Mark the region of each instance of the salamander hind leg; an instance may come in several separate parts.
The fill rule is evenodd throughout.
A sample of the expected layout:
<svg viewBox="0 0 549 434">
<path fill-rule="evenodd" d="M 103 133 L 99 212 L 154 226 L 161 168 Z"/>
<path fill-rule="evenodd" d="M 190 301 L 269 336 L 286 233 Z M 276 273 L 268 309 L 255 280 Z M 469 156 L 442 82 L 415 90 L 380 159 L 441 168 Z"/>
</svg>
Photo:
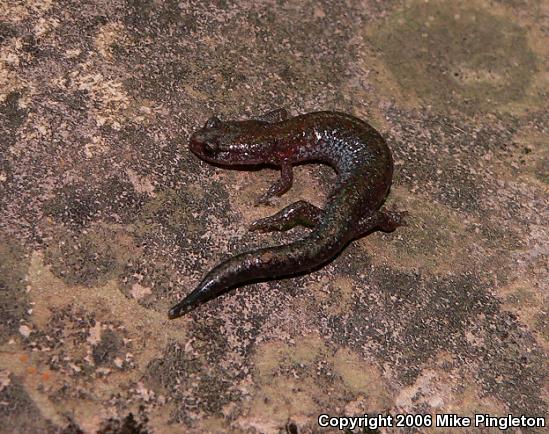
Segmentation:
<svg viewBox="0 0 549 434">
<path fill-rule="evenodd" d="M 400 212 L 393 210 L 379 210 L 373 214 L 360 220 L 356 228 L 354 239 L 360 238 L 368 234 L 377 230 L 385 232 L 392 232 L 400 226 L 406 226 L 407 224 L 405 218 L 409 213 L 405 211 Z"/>
<path fill-rule="evenodd" d="M 286 231 L 300 225 L 311 228 L 317 225 L 320 221 L 323 214 L 323 210 L 305 201 L 301 200 L 289 205 L 274 215 L 253 222 L 248 230 L 265 232 L 276 231 Z"/>
</svg>

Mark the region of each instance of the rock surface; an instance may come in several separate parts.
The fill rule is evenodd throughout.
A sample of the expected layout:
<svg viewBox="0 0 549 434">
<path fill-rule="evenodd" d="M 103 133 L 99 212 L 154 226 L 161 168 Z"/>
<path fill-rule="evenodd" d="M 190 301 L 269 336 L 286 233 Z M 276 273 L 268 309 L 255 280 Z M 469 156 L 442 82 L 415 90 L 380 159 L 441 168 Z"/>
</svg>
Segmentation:
<svg viewBox="0 0 549 434">
<path fill-rule="evenodd" d="M 485 413 L 542 416 L 547 415 L 547 297 L 549 235 L 547 69 L 549 50 L 543 1 L 350 1 L 189 2 L 140 0 L 35 0 L 0 3 L 0 332 L 0 431 L 8 433 L 317 433 L 317 415 Z M 224 170 L 200 162 L 186 147 L 188 135 L 214 113 L 225 119 L 242 119 L 284 106 L 294 114 L 317 110 L 339 110 L 369 120 L 386 138 L 396 158 L 395 180 L 387 205 L 409 211 L 409 227 L 355 241 L 330 265 L 310 275 L 242 287 L 175 321 L 167 320 L 167 308 L 190 291 L 207 270 L 222 259 L 250 248 L 288 241 L 306 233 L 262 234 L 246 232 L 247 224 L 303 197 L 321 206 L 335 177 L 328 168 L 308 164 L 297 169 L 294 189 L 268 207 L 253 207 L 253 202 L 278 176 L 273 170 L 248 172 Z M 468 432 L 501 432 L 476 428 Z"/>
</svg>

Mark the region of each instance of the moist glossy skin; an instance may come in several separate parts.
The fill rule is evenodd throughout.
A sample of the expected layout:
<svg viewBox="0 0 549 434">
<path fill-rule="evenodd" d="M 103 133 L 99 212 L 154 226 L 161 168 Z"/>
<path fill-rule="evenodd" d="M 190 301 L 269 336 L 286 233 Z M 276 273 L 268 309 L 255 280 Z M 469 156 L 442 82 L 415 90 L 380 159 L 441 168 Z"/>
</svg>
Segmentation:
<svg viewBox="0 0 549 434">
<path fill-rule="evenodd" d="M 323 210 L 305 201 L 295 202 L 274 215 L 254 222 L 249 230 L 268 231 L 284 231 L 301 224 L 312 229 L 308 236 L 289 244 L 263 248 L 240 254 L 214 267 L 191 293 L 169 311 L 169 318 L 177 318 L 234 287 L 257 280 L 276 278 L 311 271 L 331 260 L 352 240 L 376 230 L 389 232 L 404 224 L 403 219 L 404 213 L 380 210 L 392 182 L 393 162 L 390 150 L 378 132 L 367 123 L 347 114 L 332 112 L 316 112 L 289 118 L 286 110 L 280 109 L 268 113 L 255 120 L 222 122 L 216 117 L 210 118 L 204 127 L 192 134 L 189 145 L 192 152 L 205 161 L 226 166 L 273 165 L 280 167 L 282 176 L 257 202 L 266 203 L 271 196 L 284 194 L 292 185 L 292 165 L 311 161 L 329 164 L 337 171 L 338 180 Z"/>
</svg>

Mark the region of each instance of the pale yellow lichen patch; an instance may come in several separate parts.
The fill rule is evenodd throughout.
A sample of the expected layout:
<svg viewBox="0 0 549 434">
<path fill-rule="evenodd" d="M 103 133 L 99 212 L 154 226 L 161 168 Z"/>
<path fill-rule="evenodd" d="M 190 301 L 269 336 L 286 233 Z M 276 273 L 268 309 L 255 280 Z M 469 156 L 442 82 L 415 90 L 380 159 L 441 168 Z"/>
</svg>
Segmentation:
<svg viewBox="0 0 549 434">
<path fill-rule="evenodd" d="M 518 179 L 526 183 L 534 184 L 533 187 L 542 189 L 545 197 L 549 197 L 549 146 L 546 145 L 549 143 L 549 133 L 538 131 L 527 130 L 521 131 L 513 136 L 513 141 L 523 149 L 519 157 L 512 156 L 509 161 L 504 161 L 507 165 L 520 170 Z M 498 178 L 510 178 L 508 167 L 503 167 L 503 162 L 498 165 Z"/>
<path fill-rule="evenodd" d="M 110 408 L 92 400 L 80 399 L 82 400 L 72 400 L 64 403 L 64 406 L 59 408 L 66 408 L 71 414 L 74 420 L 78 423 L 80 428 L 85 432 L 97 432 L 101 426 L 102 422 L 106 419 L 111 418 L 116 416 L 114 409 Z"/>
<path fill-rule="evenodd" d="M 11 153 L 18 156 L 23 152 L 25 152 L 27 144 L 26 141 L 34 140 L 41 141 L 45 141 L 50 140 L 52 130 L 51 123 L 44 117 L 38 114 L 32 113 L 25 119 L 25 124 L 33 124 L 35 128 L 25 133 L 25 141 L 19 140 L 9 149 Z M 60 126 L 64 127 L 66 126 L 63 122 Z M 21 100 L 19 100 L 17 105 L 20 105 Z"/>
<path fill-rule="evenodd" d="M 261 345 L 261 350 L 256 352 L 257 355 L 255 363 L 256 373 L 260 381 L 268 383 L 271 379 L 274 372 L 284 361 L 306 363 L 310 363 L 320 353 L 324 353 L 326 349 L 324 344 L 318 336 L 312 335 L 301 339 L 300 342 L 292 346 L 279 342 L 271 342 Z"/>
<path fill-rule="evenodd" d="M 476 385 L 467 380 L 467 375 L 460 369 L 456 368 L 459 364 L 451 353 L 442 350 L 432 360 L 430 367 L 426 367 L 416 379 L 414 383 L 401 389 L 396 397 L 392 413 L 416 413 L 419 408 L 430 407 L 432 417 L 435 418 L 437 414 L 456 414 L 461 416 L 474 417 L 475 414 L 506 415 L 507 410 L 504 404 L 487 395 Z M 439 432 L 441 428 L 424 428 L 422 432 Z M 487 429 L 486 433 L 497 433 L 497 429 L 491 430 Z"/>
<path fill-rule="evenodd" d="M 107 59 L 112 59 L 112 46 L 113 44 L 124 40 L 125 36 L 124 30 L 124 26 L 120 23 L 116 22 L 109 22 L 100 28 L 94 40 L 94 44 L 101 56 Z"/>
<path fill-rule="evenodd" d="M 45 393 L 36 388 L 34 384 L 29 384 L 29 376 L 27 375 L 24 380 L 25 389 L 29 396 L 33 402 L 38 408 L 41 414 L 46 418 L 57 424 L 59 426 L 63 426 L 65 422 L 64 418 L 59 410 L 56 403 L 52 402 Z"/>
<path fill-rule="evenodd" d="M 54 403 L 50 400 L 44 390 L 44 372 L 37 369 L 35 365 L 38 356 L 34 355 L 30 357 L 14 345 L 11 345 L 9 351 L 0 351 L 0 391 L 3 387 L 8 387 L 13 380 L 12 376 L 15 375 L 21 381 L 25 391 L 43 416 L 59 426 L 63 425 L 64 419 L 57 410 Z M 52 371 L 47 371 L 49 375 Z"/>
<path fill-rule="evenodd" d="M 152 294 L 151 288 L 146 286 L 143 286 L 136 282 L 132 286 L 130 293 L 134 299 L 139 300 L 151 294 Z"/>
<path fill-rule="evenodd" d="M 204 418 L 201 422 L 201 432 L 224 433 L 228 432 L 227 429 L 227 421 L 220 417 L 210 417 Z"/>
<path fill-rule="evenodd" d="M 123 74 L 117 75 L 116 78 L 107 76 L 101 72 L 88 72 L 97 70 L 95 63 L 97 59 L 90 58 L 78 65 L 70 74 L 70 80 L 63 77 L 56 77 L 51 79 L 51 86 L 67 93 L 85 92 L 93 104 L 89 111 L 90 115 L 94 117 L 97 126 L 109 125 L 116 130 L 120 130 L 126 123 L 147 123 L 155 119 L 157 113 L 166 113 L 161 105 L 155 105 L 149 100 L 133 97 L 125 88 L 123 81 Z"/>
<path fill-rule="evenodd" d="M 459 76 L 461 82 L 469 84 L 495 83 L 502 82 L 505 78 L 497 72 L 489 69 L 472 69 L 465 65 L 456 65 L 455 68 L 456 72 Z"/>
<path fill-rule="evenodd" d="M 269 186 L 276 181 L 279 172 L 268 168 L 257 172 L 245 171 L 225 171 L 214 174 L 213 179 L 222 183 L 228 187 L 226 189 L 230 197 L 232 206 L 239 212 L 243 214 L 246 220 L 250 223 L 255 220 L 275 213 L 281 206 L 274 203 L 258 206 L 253 206 L 257 200 L 269 187 Z"/>
<path fill-rule="evenodd" d="M 13 343 L 9 346 L 2 346 L 2 351 L 0 351 L 0 367 L 2 374 L 2 382 L 6 388 L 12 381 L 12 375 L 23 376 L 28 368 L 28 364 L 29 357 L 24 352 L 20 352 L 18 347 Z M 4 348 L 9 348 L 9 350 L 5 350 Z M 1 386 L 0 390 L 2 390 Z"/>
<path fill-rule="evenodd" d="M 0 102 L 5 101 L 8 95 L 13 92 L 21 89 L 25 87 L 25 83 L 17 74 L 13 69 L 13 66 L 17 66 L 19 62 L 18 46 L 21 42 L 19 38 L 12 38 L 0 46 Z"/>
<path fill-rule="evenodd" d="M 210 96 L 206 93 L 201 91 L 196 87 L 189 85 L 184 85 L 184 90 L 188 97 L 198 102 L 199 101 L 205 102 L 209 100 Z"/>
<path fill-rule="evenodd" d="M 78 57 L 82 52 L 82 50 L 78 48 L 75 48 L 71 49 L 65 50 L 65 56 L 70 59 Z"/>
<path fill-rule="evenodd" d="M 114 320 L 121 321 L 133 346 L 131 357 L 136 366 L 145 366 L 161 352 L 170 340 L 186 340 L 184 324 L 169 322 L 165 314 L 144 309 L 130 299 L 124 297 L 113 280 L 103 285 L 91 288 L 67 285 L 55 276 L 44 263 L 42 252 L 34 252 L 31 256 L 26 278 L 33 307 L 29 320 L 29 340 L 35 331 L 46 331 L 50 323 L 52 312 L 76 306 L 85 311 L 94 313 L 96 324 L 88 329 L 87 345 L 76 344 L 71 337 L 74 331 L 69 323 L 65 331 L 65 349 L 73 360 L 86 361 L 93 366 L 89 351 L 100 342 L 106 324 Z M 138 383 L 143 374 L 137 369 L 119 371 L 106 368 L 97 368 L 97 376 L 88 377 L 87 390 L 91 391 L 88 399 L 60 399 L 54 402 L 48 398 L 48 393 L 60 389 L 66 381 L 67 371 L 50 371 L 46 366 L 51 349 L 29 353 L 23 349 L 19 340 L 14 339 L 4 347 L 7 351 L 0 352 L 0 369 L 8 369 L 22 379 L 26 391 L 44 416 L 60 427 L 67 423 L 62 416 L 68 411 L 80 428 L 87 432 L 96 432 L 104 420 L 117 415 L 115 409 L 101 405 L 125 384 Z M 80 364 L 69 362 L 67 365 L 74 375 L 82 375 L 84 371 Z M 145 400 L 151 392 L 142 387 L 138 391 Z M 113 363 L 122 368 L 123 360 L 118 356 Z"/>
<path fill-rule="evenodd" d="M 332 282 L 331 278 L 327 277 L 323 277 L 318 281 L 314 281 L 308 284 L 305 290 L 311 297 L 297 298 L 294 300 L 294 304 L 300 305 L 303 304 L 305 308 L 309 307 L 310 308 L 317 307 L 319 303 L 325 302 L 330 300 L 331 295 L 330 286 Z"/>
<path fill-rule="evenodd" d="M 329 291 L 334 294 L 330 294 L 330 295 L 334 302 L 330 304 L 327 313 L 330 315 L 342 315 L 348 312 L 352 299 L 355 288 L 355 283 L 353 279 L 346 277 L 337 277 L 330 285 Z M 321 298 L 324 298 L 321 294 Z"/>
<path fill-rule="evenodd" d="M 385 205 L 389 208 L 398 203 L 398 210 L 406 210 L 409 214 L 406 218 L 407 226 L 400 227 L 384 240 L 379 233 L 363 238 L 356 242 L 368 252 L 374 264 L 382 264 L 388 262 L 401 269 L 421 269 L 435 273 L 456 272 L 470 268 L 470 255 L 467 250 L 473 245 L 477 245 L 480 250 L 481 245 L 473 235 L 467 235 L 467 224 L 475 225 L 475 220 L 467 221 L 445 206 L 430 201 L 426 202 L 426 198 L 419 195 L 414 196 L 406 195 L 397 188 L 392 189 L 391 201 Z M 406 238 L 406 250 L 402 249 L 402 241 Z"/>
<path fill-rule="evenodd" d="M 505 405 L 501 402 L 483 392 L 478 386 L 463 378 L 455 378 L 449 379 L 444 376 L 440 377 L 440 384 L 445 384 L 451 392 L 447 395 L 448 402 L 444 405 L 437 409 L 436 414 L 457 414 L 474 418 L 474 414 L 488 414 L 491 416 L 506 416 L 509 412 Z M 485 428 L 484 432 L 491 434 L 502 433 L 498 428 Z M 434 430 L 431 432 L 438 432 Z"/>
<path fill-rule="evenodd" d="M 93 345 L 97 345 L 100 342 L 102 333 L 102 327 L 101 322 L 97 321 L 95 325 L 96 326 L 91 327 L 89 331 L 89 335 L 86 341 Z"/>
<path fill-rule="evenodd" d="M 326 13 L 323 8 L 319 6 L 315 6 L 313 10 L 313 16 L 316 18 L 324 18 L 326 17 Z"/>
<path fill-rule="evenodd" d="M 92 158 L 97 155 L 105 154 L 109 149 L 109 145 L 103 137 L 99 136 L 94 136 L 90 138 L 89 142 L 84 145 L 84 155 L 88 158 Z"/>
<path fill-rule="evenodd" d="M 4 390 L 7 386 L 9 386 L 11 382 L 10 377 L 10 371 L 6 369 L 7 370 L 0 370 L 0 392 Z"/>
<path fill-rule="evenodd" d="M 149 195 L 154 197 L 154 192 L 155 188 L 151 181 L 148 177 L 139 176 L 133 169 L 127 168 L 126 173 L 135 190 L 140 193 L 145 193 Z"/>
<path fill-rule="evenodd" d="M 395 403 L 398 408 L 407 411 L 412 411 L 415 406 L 421 403 L 425 403 L 434 408 L 440 407 L 444 402 L 444 400 L 438 396 L 438 392 L 436 388 L 439 383 L 441 383 L 436 372 L 430 369 L 424 369 L 413 384 L 407 387 L 401 389 L 395 400 Z"/>
<path fill-rule="evenodd" d="M 346 80 L 342 83 L 341 90 L 345 98 L 354 101 L 359 100 L 366 103 L 357 107 L 355 115 L 372 123 L 374 127 L 384 129 L 389 126 L 382 106 L 388 103 L 387 94 L 399 102 L 399 105 L 411 109 L 417 108 L 420 104 L 419 98 L 413 94 L 405 94 L 399 85 L 397 79 L 385 63 L 380 61 L 379 54 L 368 44 L 369 38 L 359 34 L 349 42 L 353 45 L 360 48 L 356 51 L 358 55 L 349 68 L 353 72 L 346 75 Z"/>
<path fill-rule="evenodd" d="M 242 427 L 252 427 L 263 432 L 270 432 L 283 425 L 290 419 L 305 422 L 330 406 L 342 405 L 351 401 L 349 408 L 364 412 L 390 408 L 393 401 L 392 396 L 380 371 L 375 365 L 361 358 L 358 354 L 347 348 L 340 348 L 335 354 L 329 350 L 322 339 L 316 333 L 296 339 L 292 345 L 281 342 L 269 342 L 262 345 L 256 351 L 254 376 L 257 390 L 249 406 L 249 412 Z"/>
<path fill-rule="evenodd" d="M 7 1 L 0 2 L 0 16 L 8 22 L 15 23 L 20 22 L 28 18 L 29 14 L 44 15 L 52 6 L 54 0 L 27 0 L 23 2 Z"/>
<path fill-rule="evenodd" d="M 19 333 L 24 337 L 29 337 L 32 331 L 33 330 L 26 325 L 21 325 L 19 328 Z"/>
<path fill-rule="evenodd" d="M 71 88 L 80 91 L 86 91 L 90 97 L 96 104 L 97 109 L 94 109 L 97 125 L 101 126 L 107 123 L 119 130 L 124 120 L 122 114 L 130 105 L 131 99 L 124 90 L 122 83 L 116 80 L 105 77 L 99 72 L 92 73 L 86 72 L 94 69 L 88 60 L 71 73 Z"/>
<path fill-rule="evenodd" d="M 333 357 L 333 364 L 335 373 L 339 375 L 343 383 L 344 389 L 347 393 L 358 395 L 362 395 L 363 400 L 370 410 L 386 409 L 390 407 L 393 401 L 393 397 L 387 387 L 381 372 L 377 366 L 362 359 L 354 352 L 347 348 L 340 348 Z"/>
<path fill-rule="evenodd" d="M 290 346 L 281 342 L 269 342 L 264 344 L 256 351 L 255 370 L 255 377 L 259 388 L 250 405 L 250 409 L 245 421 L 246 426 L 270 432 L 283 425 L 292 415 L 312 415 L 318 410 L 314 398 L 321 395 L 322 391 L 319 383 L 315 382 L 315 369 L 314 362 L 319 356 L 326 357 L 327 350 L 321 339 L 315 335 L 300 338 L 295 345 Z M 300 375 L 294 375 L 290 373 L 293 368 L 300 368 Z"/>
<path fill-rule="evenodd" d="M 522 116 L 534 110 L 534 107 L 542 107 L 546 102 L 546 95 L 549 90 L 549 47 L 544 29 L 538 27 L 537 23 L 523 23 L 529 29 L 526 34 L 528 45 L 537 55 L 537 60 L 539 64 L 536 70 L 530 71 L 531 75 L 531 82 L 526 91 L 524 100 L 509 103 L 501 109 L 515 116 Z M 546 3 L 542 2 L 546 7 Z"/>
<path fill-rule="evenodd" d="M 533 75 L 538 69 L 538 60 L 526 41 L 527 31 L 516 23 L 513 15 L 501 8 L 498 13 L 491 3 L 489 7 L 481 2 L 469 2 L 467 6 L 447 1 L 435 2 L 413 1 L 393 11 L 375 25 L 365 27 L 364 39 L 375 47 L 376 56 L 369 56 L 367 67 L 380 72 L 372 82 L 382 90 L 381 94 L 398 95 L 399 105 L 406 104 L 410 108 L 416 108 L 419 103 L 436 107 L 440 110 L 454 110 L 458 107 L 463 111 L 472 113 L 481 110 L 491 110 L 498 105 L 504 111 L 508 104 L 540 104 L 541 97 L 533 98 L 528 95 Z M 471 54 L 490 51 L 491 56 Z M 375 82 L 388 83 L 384 90 Z M 465 72 L 466 76 L 462 78 L 460 71 Z M 439 50 L 446 55 L 438 55 Z"/>
<path fill-rule="evenodd" d="M 315 401 L 315 397 L 321 396 L 324 391 L 310 379 L 295 380 L 285 377 L 272 380 L 272 384 L 263 386 L 253 401 L 244 426 L 256 428 L 261 432 L 276 432 L 277 427 L 284 426 L 285 422 L 295 415 L 306 415 L 312 418 L 319 410 L 318 404 Z"/>
<path fill-rule="evenodd" d="M 114 318 L 123 323 L 130 336 L 134 338 L 135 346 L 140 350 L 135 352 L 134 357 L 137 364 L 146 364 L 160 353 L 168 343 L 169 339 L 186 340 L 184 322 L 170 322 L 165 313 L 143 308 L 133 300 L 126 298 L 113 280 L 109 281 L 104 285 L 91 288 L 67 285 L 59 279 L 44 265 L 42 252 L 33 252 L 27 278 L 30 286 L 30 296 L 34 303 L 33 312 L 30 318 L 33 324 L 38 328 L 46 327 L 53 311 L 71 305 L 79 306 L 86 310 L 95 312 L 96 319 L 102 322 L 106 322 Z M 147 339 L 152 334 L 156 339 Z"/>
<path fill-rule="evenodd" d="M 43 38 L 49 33 L 60 25 L 60 21 L 58 19 L 49 17 L 51 18 L 40 18 L 37 22 L 34 27 L 34 33 L 37 38 Z"/>
<path fill-rule="evenodd" d="M 549 336 L 547 330 L 543 325 L 543 319 L 546 315 L 546 310 L 549 303 L 548 291 L 538 287 L 536 281 L 526 276 L 506 286 L 499 288 L 498 293 L 499 297 L 503 300 L 503 307 L 507 310 L 514 313 L 519 318 L 521 322 L 529 326 L 529 329 L 536 333 L 539 338 L 538 341 L 546 350 L 549 350 Z"/>
<path fill-rule="evenodd" d="M 0 48 L 0 67 L 4 74 L 7 74 L 7 67 L 13 68 L 19 66 L 20 62 L 20 56 L 19 51 L 21 48 L 22 43 L 20 38 L 12 38 L 8 40 L 8 43 L 3 44 Z M 13 76 L 16 74 L 12 74 Z"/>
<path fill-rule="evenodd" d="M 173 422 L 173 413 L 177 411 L 177 405 L 166 403 L 165 405 L 159 406 L 153 408 L 148 416 L 148 425 L 153 433 L 154 432 L 169 434 L 181 434 L 181 425 L 175 424 Z M 185 427 L 185 432 L 192 434 L 195 432 L 205 432 L 202 430 L 198 431 L 194 431 L 190 428 Z M 225 432 L 225 430 L 220 430 L 217 432 Z"/>
</svg>

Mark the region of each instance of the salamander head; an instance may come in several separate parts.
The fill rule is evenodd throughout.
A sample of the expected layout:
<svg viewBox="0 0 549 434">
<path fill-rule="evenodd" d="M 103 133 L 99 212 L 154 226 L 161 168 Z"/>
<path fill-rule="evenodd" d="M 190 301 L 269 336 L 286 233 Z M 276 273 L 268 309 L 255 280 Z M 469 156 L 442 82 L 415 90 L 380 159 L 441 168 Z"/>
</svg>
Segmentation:
<svg viewBox="0 0 549 434">
<path fill-rule="evenodd" d="M 272 143 L 262 131 L 262 127 L 268 124 L 266 122 L 254 120 L 246 121 L 222 122 L 218 117 L 211 117 L 201 129 L 192 134 L 189 144 L 191 151 L 203 160 L 213 163 L 224 165 L 255 165 L 269 162 L 273 147 Z"/>
</svg>

